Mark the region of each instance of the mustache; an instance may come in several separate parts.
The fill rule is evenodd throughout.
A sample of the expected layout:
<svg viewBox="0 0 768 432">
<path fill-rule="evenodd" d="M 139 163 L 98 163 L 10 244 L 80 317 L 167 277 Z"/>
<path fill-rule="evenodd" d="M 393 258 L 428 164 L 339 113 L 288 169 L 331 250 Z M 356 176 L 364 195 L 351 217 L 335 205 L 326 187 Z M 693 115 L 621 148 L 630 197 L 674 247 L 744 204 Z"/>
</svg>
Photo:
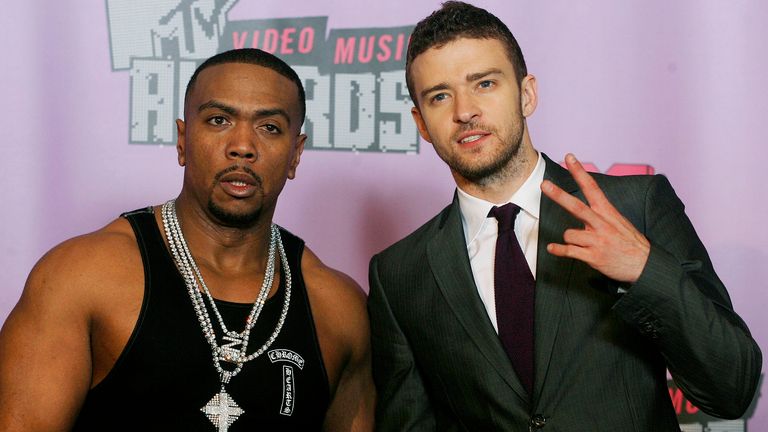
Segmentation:
<svg viewBox="0 0 768 432">
<path fill-rule="evenodd" d="M 262 180 L 260 176 L 247 166 L 236 165 L 232 165 L 217 173 L 214 178 L 214 182 L 219 182 L 222 177 L 227 174 L 232 172 L 241 171 L 247 174 L 252 177 L 255 183 L 260 186 L 262 185 Z"/>
</svg>

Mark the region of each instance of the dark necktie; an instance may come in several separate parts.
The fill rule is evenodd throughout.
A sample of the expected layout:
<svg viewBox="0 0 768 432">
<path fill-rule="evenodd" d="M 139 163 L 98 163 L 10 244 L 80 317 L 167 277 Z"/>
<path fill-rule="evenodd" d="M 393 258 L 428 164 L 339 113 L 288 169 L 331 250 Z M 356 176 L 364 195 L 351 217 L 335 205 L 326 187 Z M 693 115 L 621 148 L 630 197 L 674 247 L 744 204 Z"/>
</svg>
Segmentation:
<svg viewBox="0 0 768 432">
<path fill-rule="evenodd" d="M 533 354 L 534 292 L 535 282 L 514 231 L 514 220 L 520 209 L 517 205 L 509 203 L 500 207 L 494 206 L 489 213 L 488 217 L 495 217 L 498 221 L 499 232 L 497 237 L 494 269 L 495 303 L 499 337 L 517 374 L 529 395 L 532 395 L 534 369 L 533 368 Z"/>
</svg>

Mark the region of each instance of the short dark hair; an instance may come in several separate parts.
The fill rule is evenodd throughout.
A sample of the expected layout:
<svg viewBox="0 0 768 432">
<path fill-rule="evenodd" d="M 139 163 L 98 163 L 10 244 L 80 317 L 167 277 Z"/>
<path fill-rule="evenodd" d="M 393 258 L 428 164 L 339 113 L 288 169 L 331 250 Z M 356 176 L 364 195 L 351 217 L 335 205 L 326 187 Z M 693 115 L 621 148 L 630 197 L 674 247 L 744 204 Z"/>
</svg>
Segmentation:
<svg viewBox="0 0 768 432">
<path fill-rule="evenodd" d="M 297 86 L 301 121 L 300 125 L 304 123 L 306 108 L 306 97 L 304 88 L 301 80 L 295 70 L 282 60 L 274 55 L 259 49 L 251 48 L 243 48 L 241 49 L 234 49 L 217 54 L 204 61 L 194 72 L 187 85 L 185 93 L 185 99 L 188 98 L 194 87 L 198 76 L 202 71 L 212 66 L 224 64 L 235 63 L 251 64 L 268 68 L 289 79 Z"/>
<path fill-rule="evenodd" d="M 522 52 L 515 38 L 507 26 L 498 18 L 486 10 L 460 1 L 445 1 L 441 8 L 435 11 L 416 25 L 411 35 L 406 58 L 406 80 L 410 96 L 414 103 L 418 106 L 418 102 L 414 93 L 413 82 L 411 71 L 412 64 L 416 57 L 428 50 L 435 47 L 441 47 L 459 38 L 484 39 L 497 39 L 505 45 L 508 57 L 513 66 L 518 83 L 527 75 L 527 69 Z"/>
</svg>

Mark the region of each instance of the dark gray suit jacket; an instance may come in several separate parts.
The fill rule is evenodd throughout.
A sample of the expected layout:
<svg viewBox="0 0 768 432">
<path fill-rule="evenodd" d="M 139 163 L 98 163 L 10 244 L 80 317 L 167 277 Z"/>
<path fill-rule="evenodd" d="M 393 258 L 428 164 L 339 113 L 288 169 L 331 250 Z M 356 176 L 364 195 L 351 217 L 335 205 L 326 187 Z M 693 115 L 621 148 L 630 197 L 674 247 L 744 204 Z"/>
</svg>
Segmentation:
<svg viewBox="0 0 768 432">
<path fill-rule="evenodd" d="M 535 379 L 533 396 L 526 394 L 508 359 L 477 292 L 470 267 L 457 200 L 415 232 L 371 259 L 369 304 L 372 332 L 374 376 L 378 392 L 377 431 L 524 431 L 539 428 L 544 431 L 619 431 L 658 432 L 680 430 L 665 381 L 667 367 L 686 396 L 706 413 L 727 418 L 739 417 L 750 404 L 761 372 L 761 354 L 744 323 L 734 311 L 728 295 L 670 184 L 664 176 L 638 176 L 618 177 L 594 175 L 607 197 L 649 240 L 652 246 L 648 262 L 638 281 L 624 295 L 617 292 L 619 285 L 577 260 L 556 257 L 546 252 L 548 242 L 562 242 L 563 231 L 581 224 L 547 197 L 542 195 L 539 232 L 535 300 Z M 584 200 L 569 173 L 546 157 L 546 178 Z"/>
</svg>

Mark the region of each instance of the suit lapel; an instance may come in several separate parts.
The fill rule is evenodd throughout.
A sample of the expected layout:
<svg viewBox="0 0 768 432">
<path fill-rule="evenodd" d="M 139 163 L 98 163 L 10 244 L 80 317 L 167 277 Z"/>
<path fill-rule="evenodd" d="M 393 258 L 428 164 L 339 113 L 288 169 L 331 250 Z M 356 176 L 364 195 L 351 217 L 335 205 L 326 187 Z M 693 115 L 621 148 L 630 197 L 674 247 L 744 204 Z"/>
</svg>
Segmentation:
<svg viewBox="0 0 768 432">
<path fill-rule="evenodd" d="M 528 396 L 514 371 L 508 358 L 488 317 L 487 312 L 477 292 L 467 254 L 458 202 L 455 196 L 453 204 L 447 211 L 436 234 L 426 247 L 431 269 L 437 281 L 438 286 L 451 309 L 483 356 L 489 361 L 504 380 L 522 399 L 528 401 Z"/>
<path fill-rule="evenodd" d="M 579 222 L 557 204 L 542 194 L 541 200 L 537 260 L 535 310 L 535 394 L 539 397 L 548 372 L 553 350 L 559 329 L 563 308 L 567 295 L 567 287 L 574 261 L 570 259 L 557 257 L 547 252 L 545 247 L 550 243 L 562 243 L 563 232 L 569 227 L 580 226 Z M 546 163 L 545 177 L 569 193 L 578 192 L 578 186 L 567 171 L 544 155 Z"/>
</svg>

